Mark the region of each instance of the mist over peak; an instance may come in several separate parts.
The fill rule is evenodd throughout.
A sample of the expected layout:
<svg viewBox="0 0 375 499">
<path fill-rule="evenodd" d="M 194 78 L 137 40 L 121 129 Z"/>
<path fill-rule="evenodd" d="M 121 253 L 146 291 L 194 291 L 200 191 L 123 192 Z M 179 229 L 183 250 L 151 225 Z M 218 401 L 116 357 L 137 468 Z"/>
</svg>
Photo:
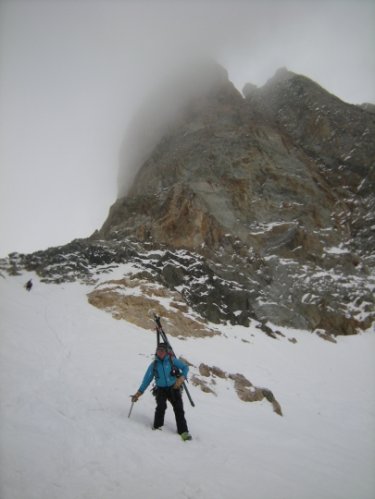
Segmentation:
<svg viewBox="0 0 375 499">
<path fill-rule="evenodd" d="M 128 193 L 137 172 L 159 141 L 183 120 L 187 112 L 191 111 L 194 105 L 200 105 L 203 99 L 216 94 L 222 89 L 227 87 L 234 93 L 240 94 L 229 81 L 227 70 L 211 58 L 205 57 L 191 58 L 182 62 L 172 71 L 168 73 L 163 81 L 159 81 L 145 99 L 130 122 L 121 148 L 119 177 L 118 178 L 118 198 Z"/>
<path fill-rule="evenodd" d="M 116 197 L 119 149 L 130 120 L 141 103 L 180 62 L 197 55 L 208 54 L 227 68 L 232 81 L 239 90 L 249 81 L 261 87 L 277 67 L 285 65 L 299 73 L 308 75 L 345 101 L 355 103 L 374 102 L 374 79 L 373 34 L 374 2 L 333 0 L 328 2 L 213 0 L 191 1 L 154 0 L 93 2 L 66 2 L 51 0 L 47 2 L 0 2 L 0 53 L 1 63 L 0 86 L 1 214 L 0 255 L 15 250 L 29 251 L 66 241 L 83 233 L 91 233 L 105 218 L 108 205 Z M 44 202 L 30 204 L 28 200 L 30 184 L 35 196 Z M 56 216 L 66 223 L 56 224 Z M 70 182 L 73 175 L 78 182 Z"/>
</svg>

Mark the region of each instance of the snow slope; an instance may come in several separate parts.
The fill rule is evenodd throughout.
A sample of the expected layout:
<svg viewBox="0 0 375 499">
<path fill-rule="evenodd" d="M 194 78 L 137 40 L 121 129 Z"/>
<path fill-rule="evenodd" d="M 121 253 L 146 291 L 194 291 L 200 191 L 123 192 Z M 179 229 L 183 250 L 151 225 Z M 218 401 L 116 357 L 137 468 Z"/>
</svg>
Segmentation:
<svg viewBox="0 0 375 499">
<path fill-rule="evenodd" d="M 181 499 L 233 499 L 247 497 L 258 499 L 367 499 L 375 497 L 375 369 L 374 364 L 375 332 L 339 338 L 336 345 L 304 331 L 282 330 L 287 337 L 274 340 L 255 328 L 221 327 L 222 336 L 203 339 L 172 339 L 173 348 L 196 366 L 203 362 L 231 373 L 242 373 L 255 385 L 270 388 L 281 405 L 284 417 L 276 415 L 267 401 L 248 403 L 239 400 L 230 381 L 217 378 L 216 395 L 206 394 L 190 384 L 189 388 L 196 405 L 193 409 L 185 396 L 186 416 L 194 441 L 182 442 L 176 434 L 172 410 L 168 409 L 164 432 L 150 431 L 155 401 L 148 391 L 135 406 L 129 419 L 130 395 L 135 392 L 152 357 L 156 336 L 127 322 L 113 320 L 110 315 L 89 305 L 85 296 L 92 288 L 78 283 L 56 285 L 40 283 L 35 275 L 25 274 L 18 277 L 0 277 L 0 394 L 1 398 L 0 427 L 0 499 Z M 22 286 L 30 276 L 35 282 L 30 294 Z M 299 340 L 293 345 L 287 338 Z"/>
</svg>

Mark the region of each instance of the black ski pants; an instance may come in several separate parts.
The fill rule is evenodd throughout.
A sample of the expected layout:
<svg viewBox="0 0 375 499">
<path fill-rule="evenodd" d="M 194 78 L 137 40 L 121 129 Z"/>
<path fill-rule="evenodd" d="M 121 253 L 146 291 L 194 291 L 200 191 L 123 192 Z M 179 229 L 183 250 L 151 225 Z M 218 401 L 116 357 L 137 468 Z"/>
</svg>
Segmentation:
<svg viewBox="0 0 375 499">
<path fill-rule="evenodd" d="M 165 413 L 167 406 L 167 400 L 171 403 L 174 411 L 177 427 L 177 432 L 181 434 L 188 431 L 187 423 L 186 422 L 184 412 L 182 396 L 180 389 L 173 389 L 173 387 L 166 388 L 162 388 L 158 387 L 156 394 L 156 402 L 157 404 L 155 412 L 154 424 L 154 428 L 159 428 L 163 426 Z"/>
</svg>

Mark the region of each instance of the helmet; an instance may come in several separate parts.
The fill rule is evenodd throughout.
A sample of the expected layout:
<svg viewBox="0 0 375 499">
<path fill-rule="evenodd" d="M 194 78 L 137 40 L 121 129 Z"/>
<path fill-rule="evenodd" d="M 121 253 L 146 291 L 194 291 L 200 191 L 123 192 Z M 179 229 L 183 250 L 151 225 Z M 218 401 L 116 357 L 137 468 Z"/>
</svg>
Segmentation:
<svg viewBox="0 0 375 499">
<path fill-rule="evenodd" d="M 168 345 L 165 343 L 159 343 L 157 346 L 157 351 L 160 350 L 164 350 L 166 353 L 168 350 Z"/>
</svg>

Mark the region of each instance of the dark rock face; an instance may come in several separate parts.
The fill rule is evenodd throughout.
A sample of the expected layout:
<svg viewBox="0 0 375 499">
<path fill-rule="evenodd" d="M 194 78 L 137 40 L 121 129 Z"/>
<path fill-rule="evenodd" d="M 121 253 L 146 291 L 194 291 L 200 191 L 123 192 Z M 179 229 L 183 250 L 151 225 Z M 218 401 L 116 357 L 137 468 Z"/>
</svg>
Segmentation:
<svg viewBox="0 0 375 499">
<path fill-rule="evenodd" d="M 375 222 L 374 197 L 375 175 L 375 116 L 369 112 L 373 108 L 369 105 L 360 107 L 344 103 L 308 79 L 281 69 L 264 87 L 248 93 L 247 101 L 250 109 L 269 119 L 278 126 L 314 161 L 316 169 L 321 173 L 328 185 L 332 196 L 343 205 L 338 209 L 344 209 L 344 213 L 332 212 L 337 217 L 345 217 L 351 238 L 355 238 L 359 250 L 373 250 L 375 243 L 373 226 Z"/>
<path fill-rule="evenodd" d="M 209 82 L 183 101 L 178 113 L 169 116 L 170 121 L 162 126 L 163 133 L 143 163 L 128 194 L 115 202 L 103 227 L 88 240 L 76 241 L 65 247 L 38 254 L 22 256 L 22 264 L 45 275 L 48 268 L 53 270 L 50 279 L 57 279 L 59 264 L 62 270 L 68 258 L 71 272 L 61 271 L 61 278 L 93 278 L 95 273 L 116 263 L 133 261 L 144 275 L 180 292 L 188 304 L 204 317 L 214 322 L 229 321 L 234 324 L 248 325 L 251 317 L 265 323 L 317 330 L 324 334 L 351 334 L 371 326 L 374 316 L 375 176 L 375 115 L 363 107 L 346 104 L 305 77 L 281 69 L 262 89 L 248 83 L 244 90 L 245 99 L 230 83 L 224 70 L 210 66 Z M 133 150 L 133 157 L 142 157 Z"/>
</svg>

